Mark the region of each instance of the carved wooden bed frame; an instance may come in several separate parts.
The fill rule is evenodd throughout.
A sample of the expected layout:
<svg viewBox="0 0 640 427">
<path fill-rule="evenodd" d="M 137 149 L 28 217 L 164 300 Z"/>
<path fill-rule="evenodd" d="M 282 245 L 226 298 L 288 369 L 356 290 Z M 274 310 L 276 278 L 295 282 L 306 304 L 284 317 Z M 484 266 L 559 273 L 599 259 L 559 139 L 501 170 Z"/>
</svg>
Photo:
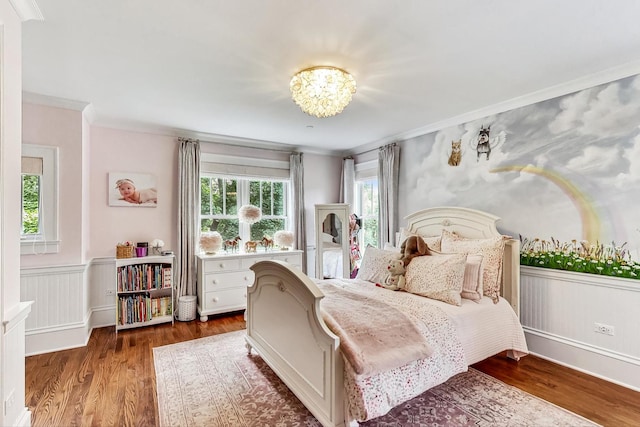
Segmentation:
<svg viewBox="0 0 640 427">
<path fill-rule="evenodd" d="M 343 359 L 339 349 L 339 338 L 329 330 L 322 318 L 320 304 L 323 294 L 316 284 L 298 269 L 280 261 L 263 261 L 251 267 L 255 274 L 255 282 L 247 291 L 247 321 L 246 340 L 249 353 L 253 347 L 271 368 L 319 421 L 324 426 L 358 425 L 347 414 L 344 394 Z M 485 238 L 500 235 L 495 224 L 501 219 L 491 214 L 471 209 L 452 207 L 442 207 L 422 210 L 407 216 L 407 231 L 425 236 L 437 236 L 445 229 L 466 238 Z M 515 312 L 519 315 L 519 240 L 509 239 L 505 246 L 501 295 L 509 301 Z"/>
</svg>

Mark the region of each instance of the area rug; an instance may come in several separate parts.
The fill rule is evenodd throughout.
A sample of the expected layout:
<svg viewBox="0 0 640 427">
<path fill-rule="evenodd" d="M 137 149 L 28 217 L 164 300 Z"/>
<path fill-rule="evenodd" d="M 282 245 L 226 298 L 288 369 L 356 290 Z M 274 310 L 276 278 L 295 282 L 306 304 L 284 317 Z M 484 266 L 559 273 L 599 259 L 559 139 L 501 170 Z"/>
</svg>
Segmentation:
<svg viewBox="0 0 640 427">
<path fill-rule="evenodd" d="M 154 361 L 156 376 L 160 426 L 216 426 L 225 427 L 254 426 L 321 426 L 318 422 L 255 352 L 248 356 L 244 343 L 245 330 L 154 348 Z M 510 386 L 474 369 L 469 370 L 395 408 L 386 415 L 361 424 L 368 427 L 395 426 L 399 427 L 422 426 L 591 426 L 597 425 L 579 416 Z"/>
</svg>

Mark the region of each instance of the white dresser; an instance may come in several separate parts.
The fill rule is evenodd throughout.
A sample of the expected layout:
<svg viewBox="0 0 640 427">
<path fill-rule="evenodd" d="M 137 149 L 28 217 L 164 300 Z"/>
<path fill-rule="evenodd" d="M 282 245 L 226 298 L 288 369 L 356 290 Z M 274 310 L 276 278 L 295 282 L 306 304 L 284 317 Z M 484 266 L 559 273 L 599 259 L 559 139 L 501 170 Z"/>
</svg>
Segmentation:
<svg viewBox="0 0 640 427">
<path fill-rule="evenodd" d="M 197 255 L 197 290 L 198 304 L 197 308 L 201 321 L 207 321 L 209 315 L 246 309 L 246 288 L 254 283 L 254 274 L 250 267 L 257 262 L 267 260 L 280 260 L 301 268 L 302 262 L 302 250 L 291 250 L 285 251 L 276 250 L 268 252 L 206 255 Z"/>
</svg>

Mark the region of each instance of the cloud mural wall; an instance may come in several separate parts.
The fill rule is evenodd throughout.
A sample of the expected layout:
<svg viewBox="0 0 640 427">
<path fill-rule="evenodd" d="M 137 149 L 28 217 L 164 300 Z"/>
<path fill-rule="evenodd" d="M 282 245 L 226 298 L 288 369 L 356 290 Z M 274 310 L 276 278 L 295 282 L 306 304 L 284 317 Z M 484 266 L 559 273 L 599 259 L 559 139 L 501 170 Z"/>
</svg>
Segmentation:
<svg viewBox="0 0 640 427">
<path fill-rule="evenodd" d="M 552 237 L 561 241 L 584 240 L 608 244 L 613 241 L 618 245 L 626 242 L 634 260 L 640 260 L 640 76 L 634 76 L 452 127 L 405 141 L 401 145 L 399 202 L 401 217 L 423 208 L 447 205 L 473 208 L 490 212 L 502 218 L 498 228 L 507 235 L 546 238 Z M 478 135 L 481 128 L 490 126 L 490 158 L 477 154 Z M 459 141 L 462 152 L 461 160 L 457 166 L 448 165 L 453 141 Z"/>
</svg>

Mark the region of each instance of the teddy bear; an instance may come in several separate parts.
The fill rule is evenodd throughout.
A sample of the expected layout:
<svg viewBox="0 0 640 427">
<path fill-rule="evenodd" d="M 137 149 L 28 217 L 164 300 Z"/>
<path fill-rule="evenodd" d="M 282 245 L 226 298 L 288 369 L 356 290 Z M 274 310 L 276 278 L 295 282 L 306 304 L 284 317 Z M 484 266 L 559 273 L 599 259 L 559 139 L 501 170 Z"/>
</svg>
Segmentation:
<svg viewBox="0 0 640 427">
<path fill-rule="evenodd" d="M 429 255 L 430 253 L 429 249 L 426 243 L 422 237 L 415 235 L 410 236 L 402 243 L 400 251 L 402 255 L 401 260 L 403 261 L 404 267 L 408 266 L 408 265 L 412 259 L 418 256 Z"/>
<path fill-rule="evenodd" d="M 389 261 L 389 263 L 387 267 L 388 273 L 383 284 L 380 286 L 390 290 L 399 290 L 404 289 L 405 285 L 405 267 L 403 262 L 399 259 L 394 259 Z"/>
</svg>

